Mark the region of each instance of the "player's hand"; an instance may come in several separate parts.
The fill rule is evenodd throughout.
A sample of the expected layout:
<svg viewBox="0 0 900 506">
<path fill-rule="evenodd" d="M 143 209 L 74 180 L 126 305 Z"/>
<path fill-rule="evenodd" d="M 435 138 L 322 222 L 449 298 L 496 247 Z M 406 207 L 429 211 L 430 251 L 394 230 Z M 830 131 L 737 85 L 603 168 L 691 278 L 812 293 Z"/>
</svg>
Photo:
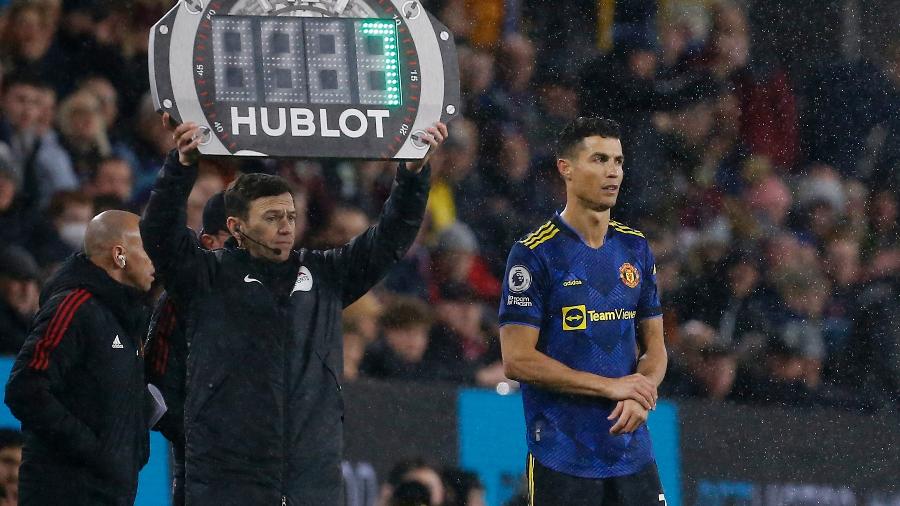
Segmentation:
<svg viewBox="0 0 900 506">
<path fill-rule="evenodd" d="M 196 164 L 198 162 L 200 155 L 198 147 L 202 137 L 199 130 L 199 125 L 192 122 L 184 123 L 180 125 L 175 124 L 168 113 L 164 113 L 162 119 L 165 128 L 172 133 L 175 142 L 179 153 L 179 160 L 182 165 L 188 166 Z"/>
<path fill-rule="evenodd" d="M 610 434 L 617 435 L 634 432 L 636 430 L 647 421 L 649 414 L 649 410 L 645 408 L 639 403 L 631 399 L 628 399 L 623 401 L 619 401 L 616 405 L 608 420 L 617 420 L 615 424 L 610 428 Z"/>
<path fill-rule="evenodd" d="M 414 173 L 419 173 L 425 165 L 430 159 L 433 154 L 449 136 L 448 128 L 443 122 L 437 122 L 434 126 L 427 129 L 425 134 L 421 135 L 422 140 L 429 144 L 429 149 L 425 156 L 422 160 L 413 162 L 408 162 L 407 165 L 408 170 Z"/>
<path fill-rule="evenodd" d="M 655 407 L 658 398 L 656 385 L 652 381 L 642 374 L 637 373 L 625 377 L 610 379 L 608 398 L 618 401 L 629 399 L 635 400 L 648 410 Z"/>
</svg>

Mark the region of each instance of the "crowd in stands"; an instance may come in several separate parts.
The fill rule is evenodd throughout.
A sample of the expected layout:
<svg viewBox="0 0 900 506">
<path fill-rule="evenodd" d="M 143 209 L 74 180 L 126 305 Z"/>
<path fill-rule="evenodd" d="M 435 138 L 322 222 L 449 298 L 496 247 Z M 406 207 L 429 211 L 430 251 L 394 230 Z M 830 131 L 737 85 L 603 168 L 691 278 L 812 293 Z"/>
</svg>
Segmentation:
<svg viewBox="0 0 900 506">
<path fill-rule="evenodd" d="M 491 387 L 505 381 L 498 346 L 497 309 L 507 253 L 512 243 L 550 217 L 564 202 L 564 186 L 555 169 L 554 139 L 561 127 L 579 115 L 609 117 L 621 123 L 626 156 L 625 185 L 613 218 L 643 232 L 655 252 L 671 360 L 663 397 L 868 410 L 897 410 L 900 397 L 900 40 L 880 49 L 881 58 L 814 62 L 802 76 L 786 67 L 775 50 L 756 45 L 747 11 L 729 0 L 711 1 L 690 16 L 661 15 L 654 0 L 621 1 L 614 19 L 596 12 L 598 1 L 431 0 L 424 4 L 454 31 L 458 44 L 464 104 L 444 149 L 435 156 L 427 223 L 409 254 L 380 287 L 346 309 L 344 323 L 345 380 L 433 381 Z M 172 4 L 167 0 L 11 0 L 0 15 L 0 355 L 16 355 L 39 305 L 41 285 L 63 260 L 80 249 L 88 220 L 108 208 L 140 212 L 166 153 L 174 147 L 148 95 L 147 45 L 149 28 Z M 208 160 L 190 198 L 187 223 L 198 232 L 205 203 L 242 171 L 263 171 L 287 177 L 296 193 L 298 247 L 325 248 L 341 245 L 374 223 L 391 186 L 396 163 L 322 160 Z M 454 469 L 440 472 L 421 461 L 398 466 L 383 489 L 383 504 L 482 504 L 483 488 L 474 476 Z M 13 504 L 22 440 L 16 431 L 0 431 L 0 505 Z"/>
<path fill-rule="evenodd" d="M 561 127 L 579 115 L 608 117 L 621 123 L 626 156 L 624 188 L 612 217 L 644 233 L 655 252 L 671 359 L 663 396 L 875 410 L 900 408 L 900 200 L 900 42 L 884 48 L 878 61 L 824 61 L 800 77 L 787 70 L 771 50 L 757 50 L 748 16 L 739 3 L 715 1 L 695 17 L 660 16 L 653 1 L 621 2 L 605 42 L 595 2 L 575 2 L 436 0 L 424 4 L 456 33 L 464 103 L 444 148 L 433 159 L 432 187 L 425 226 L 409 254 L 380 287 L 347 309 L 344 322 L 345 380 L 437 381 L 492 387 L 505 380 L 499 354 L 497 308 L 508 248 L 564 205 L 564 187 L 555 167 L 554 139 Z M 167 0 L 13 0 L 4 7 L 0 27 L 0 354 L 16 354 L 38 307 L 41 284 L 65 258 L 79 250 L 88 220 L 107 208 L 141 211 L 165 154 L 175 146 L 153 107 L 147 76 L 147 29 L 171 6 Z M 199 231 L 204 203 L 242 171 L 265 171 L 286 177 L 296 192 L 298 247 L 327 248 L 342 244 L 374 223 L 391 186 L 396 163 L 375 161 L 206 159 L 190 199 L 187 224 Z M 585 28 L 572 26 L 581 15 Z"/>
</svg>

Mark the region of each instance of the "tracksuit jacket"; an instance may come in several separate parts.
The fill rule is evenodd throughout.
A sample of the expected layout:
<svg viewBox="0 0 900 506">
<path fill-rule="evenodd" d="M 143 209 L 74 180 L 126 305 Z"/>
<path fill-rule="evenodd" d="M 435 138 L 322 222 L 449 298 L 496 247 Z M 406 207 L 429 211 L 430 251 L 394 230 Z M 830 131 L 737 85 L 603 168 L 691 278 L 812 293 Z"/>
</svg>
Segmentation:
<svg viewBox="0 0 900 506">
<path fill-rule="evenodd" d="M 142 339 L 146 311 L 138 291 L 115 281 L 81 254 L 68 259 L 42 292 L 40 311 L 35 317 L 28 337 L 16 360 L 6 387 L 5 403 L 22 423 L 25 440 L 19 483 L 19 506 L 69 505 L 74 506 L 130 506 L 134 503 L 139 471 L 147 461 L 149 451 L 148 426 L 150 400 L 144 379 Z"/>
</svg>

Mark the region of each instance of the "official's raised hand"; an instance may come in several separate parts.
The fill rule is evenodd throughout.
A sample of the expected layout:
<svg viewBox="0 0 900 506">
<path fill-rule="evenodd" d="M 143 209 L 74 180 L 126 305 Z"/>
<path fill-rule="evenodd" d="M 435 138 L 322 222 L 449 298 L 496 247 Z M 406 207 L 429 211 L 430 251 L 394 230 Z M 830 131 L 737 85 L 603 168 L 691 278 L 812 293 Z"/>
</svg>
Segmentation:
<svg viewBox="0 0 900 506">
<path fill-rule="evenodd" d="M 430 159 L 433 154 L 446 140 L 449 136 L 448 128 L 443 122 L 437 122 L 434 126 L 427 128 L 425 133 L 421 135 L 421 140 L 426 142 L 430 145 L 428 151 L 422 160 L 414 162 L 407 163 L 408 170 L 414 173 L 420 172 L 424 166 Z"/>
<path fill-rule="evenodd" d="M 181 164 L 187 166 L 196 164 L 200 157 L 200 153 L 198 147 L 202 137 L 199 130 L 199 125 L 192 122 L 183 123 L 179 125 L 175 124 L 171 117 L 168 113 L 164 113 L 162 119 L 165 128 L 172 133 L 177 148 L 179 153 L 179 160 Z"/>
</svg>

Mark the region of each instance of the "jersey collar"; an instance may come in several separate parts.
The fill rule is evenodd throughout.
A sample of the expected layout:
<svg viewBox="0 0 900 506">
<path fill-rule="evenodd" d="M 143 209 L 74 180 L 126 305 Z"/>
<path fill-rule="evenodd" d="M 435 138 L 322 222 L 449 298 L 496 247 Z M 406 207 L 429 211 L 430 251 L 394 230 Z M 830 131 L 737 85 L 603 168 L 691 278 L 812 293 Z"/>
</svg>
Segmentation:
<svg viewBox="0 0 900 506">
<path fill-rule="evenodd" d="M 561 216 L 559 211 L 557 211 L 551 221 L 564 233 L 587 247 L 590 247 L 584 239 L 576 230 L 566 223 L 564 219 Z M 604 246 L 609 240 L 614 232 L 613 226 L 608 226 L 608 229 L 604 239 Z"/>
</svg>

